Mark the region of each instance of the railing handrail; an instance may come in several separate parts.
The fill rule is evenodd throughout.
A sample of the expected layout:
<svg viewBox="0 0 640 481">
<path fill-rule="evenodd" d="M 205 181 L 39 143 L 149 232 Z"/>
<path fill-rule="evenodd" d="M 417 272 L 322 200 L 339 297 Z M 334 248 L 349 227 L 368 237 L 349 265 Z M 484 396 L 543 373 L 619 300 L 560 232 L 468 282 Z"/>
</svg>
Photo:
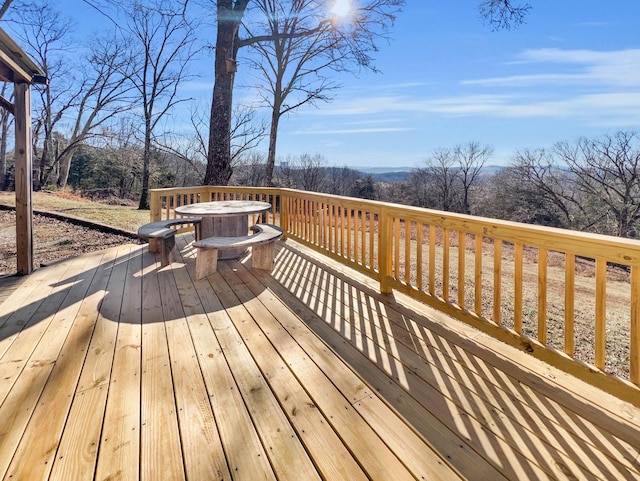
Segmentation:
<svg viewBox="0 0 640 481">
<path fill-rule="evenodd" d="M 388 208 L 389 215 L 403 217 L 410 213 L 414 219 L 422 218 L 441 227 L 446 227 L 452 229 L 464 228 L 467 233 L 490 236 L 508 242 L 521 242 L 545 247 L 551 250 L 558 248 L 557 241 L 564 241 L 563 252 L 570 252 L 577 255 L 594 258 L 602 254 L 602 247 L 608 252 L 617 249 L 625 250 L 625 255 L 617 262 L 624 265 L 640 265 L 640 241 L 636 240 L 608 235 L 523 223 L 483 217 L 460 214 L 389 203 Z"/>
<path fill-rule="evenodd" d="M 272 202 L 271 221 L 280 224 L 286 236 L 317 250 L 379 281 L 382 293 L 397 290 L 501 339 L 624 399 L 640 406 L 640 241 L 610 236 L 433 210 L 384 202 L 283 188 L 200 186 L 196 187 L 151 189 L 151 220 L 176 214 L 172 210 L 177 205 L 216 198 L 260 198 Z M 606 374 L 607 304 L 607 268 L 610 264 L 629 267 L 629 312 L 628 379 Z M 575 258 L 594 259 L 594 360 L 587 363 L 576 358 L 573 342 L 576 283 Z M 547 342 L 549 296 L 561 289 L 564 294 L 563 349 L 555 349 Z M 505 301 L 502 284 L 507 269 L 513 269 L 513 326 L 506 326 L 500 316 Z M 548 285 L 548 253 L 562 254 L 565 273 L 563 285 L 554 289 Z M 537 277 L 537 298 L 528 304 L 522 291 L 527 268 L 529 277 Z M 537 310 L 535 334 L 525 333 L 522 309 Z M 503 262 L 503 244 L 512 246 L 513 258 Z M 537 261 L 527 264 L 524 247 L 534 250 Z M 487 315 L 483 302 L 487 298 L 492 298 L 493 314 Z M 467 278 L 475 285 L 467 290 Z M 485 269 L 488 262 L 493 262 L 491 269 Z M 492 248 L 493 252 L 489 257 L 486 251 Z"/>
</svg>

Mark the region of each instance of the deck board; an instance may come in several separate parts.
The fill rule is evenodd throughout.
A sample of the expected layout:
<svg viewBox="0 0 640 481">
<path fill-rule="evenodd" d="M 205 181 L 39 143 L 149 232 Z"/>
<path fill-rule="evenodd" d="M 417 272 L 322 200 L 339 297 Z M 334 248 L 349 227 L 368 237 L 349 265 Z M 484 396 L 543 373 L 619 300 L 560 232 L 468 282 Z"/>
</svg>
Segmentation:
<svg viewBox="0 0 640 481">
<path fill-rule="evenodd" d="M 241 330 L 244 325 L 255 323 L 249 312 L 236 302 L 231 291 L 219 289 L 223 284 L 217 281 L 216 276 L 213 276 L 213 288 L 229 316 L 225 324 L 219 324 L 218 336 L 228 363 L 234 367 L 235 382 L 246 406 L 252 416 L 252 420 L 264 447 L 270 463 L 278 479 L 319 479 L 316 470 L 295 431 L 289 422 L 286 414 L 282 409 L 253 356 L 249 346 L 254 342 L 255 328 L 246 333 Z M 246 348 L 237 348 L 244 344 Z M 255 415 L 261 413 L 260 417 Z"/>
<path fill-rule="evenodd" d="M 468 339 L 463 339 L 433 323 L 428 330 L 411 319 L 412 314 L 394 301 L 388 300 L 381 306 L 376 293 L 369 294 L 370 302 L 363 302 L 361 290 L 357 296 L 353 296 L 352 282 L 338 272 L 335 279 L 313 286 L 304 283 L 304 289 L 296 289 L 295 279 L 310 279 L 290 272 L 283 262 L 282 274 L 275 272 L 274 277 L 281 277 L 287 288 L 299 292 L 306 290 L 313 294 L 302 298 L 330 325 L 344 333 L 348 332 L 351 344 L 356 347 L 372 344 L 371 339 L 361 340 L 353 339 L 354 325 L 363 320 L 361 314 L 371 312 L 370 308 L 357 309 L 356 305 L 378 304 L 377 309 L 385 314 L 373 316 L 374 319 L 389 320 L 396 324 L 396 328 L 376 324 L 387 333 L 393 333 L 396 343 L 394 356 L 400 356 L 409 376 L 421 376 L 417 393 L 425 405 L 423 409 L 431 410 L 441 399 L 453 399 L 455 407 L 440 410 L 449 414 L 457 409 L 465 416 L 474 417 L 482 424 L 469 432 L 481 438 L 485 431 L 493 432 L 492 440 L 480 439 L 480 446 L 476 446 L 485 458 L 504 455 L 506 451 L 503 443 L 498 450 L 490 451 L 491 442 L 506 443 L 512 451 L 519 450 L 550 476 L 565 477 L 567 472 L 576 473 L 587 480 L 595 475 L 607 480 L 614 472 L 617 479 L 633 479 L 638 477 L 637 451 L 639 442 L 637 437 L 630 445 L 624 442 L 628 435 L 637 436 L 637 423 L 634 430 L 613 421 L 612 429 L 619 432 L 618 446 L 608 443 L 607 456 L 603 457 L 598 448 L 583 439 L 584 432 L 566 429 L 561 414 L 566 411 L 573 414 L 589 410 L 594 419 L 615 421 L 611 414 L 577 402 L 571 398 L 575 407 L 562 407 L 556 402 L 520 384 L 518 378 L 529 378 L 533 387 L 538 384 L 548 393 L 554 388 L 534 377 L 534 373 L 508 378 L 500 369 L 515 373 L 518 368 L 514 363 L 496 360 L 494 365 L 484 362 L 486 358 L 497 357 L 494 352 L 482 352 Z M 379 341 L 377 351 L 368 353 L 371 361 L 379 363 L 383 369 L 389 370 L 388 353 L 380 356 L 379 350 L 389 349 L 395 344 L 390 341 Z M 510 479 L 538 476 L 539 472 L 514 472 L 519 465 L 528 470 L 530 467 L 508 459 L 503 468 Z M 521 406 L 509 399 L 511 386 L 516 390 L 528 390 L 530 398 L 520 396 Z M 492 385 L 478 375 L 483 372 L 498 373 L 501 380 Z M 556 408 L 555 415 L 531 414 L 552 402 Z M 313 263 L 296 265 L 299 272 L 315 268 Z M 591 426 L 601 435 L 587 438 L 606 440 L 608 436 L 598 428 Z M 620 412 L 627 414 L 627 419 L 633 419 L 632 411 L 627 404 Z M 349 308 L 336 307 L 336 299 L 341 299 Z M 353 322 L 349 322 L 340 312 L 350 312 Z M 413 421 L 415 426 L 425 421 L 422 416 Z M 567 391 L 560 396 L 567 401 L 571 392 Z M 475 393 L 484 389 L 485 398 Z M 423 366 L 422 358 L 429 361 L 429 366 Z M 428 385 L 433 387 L 430 392 L 423 392 Z M 591 423 L 584 418 L 583 423 L 587 426 Z M 474 437 L 467 441 L 472 447 Z M 434 427 L 430 426 L 424 432 L 430 432 Z M 465 430 L 452 428 L 460 433 Z M 615 399 L 613 405 L 621 405 Z M 458 362 L 466 357 L 467 362 Z M 509 415 L 520 422 L 514 422 Z"/>
<path fill-rule="evenodd" d="M 235 342 L 228 343 L 221 335 L 230 328 L 230 318 L 206 278 L 192 284 L 203 307 L 203 313 L 209 326 L 201 326 L 200 335 L 194 338 L 201 362 L 210 398 L 217 421 L 217 426 L 232 478 L 240 480 L 265 479 L 277 479 L 253 421 L 251 413 L 245 403 L 235 378 L 245 376 L 246 366 L 232 366 L 229 362 L 229 352 L 236 346 L 244 348 Z M 195 275 L 192 269 L 188 279 L 193 279 Z"/>
<path fill-rule="evenodd" d="M 117 332 L 117 324 L 109 320 L 115 313 L 116 319 L 119 314 L 126 277 L 126 269 L 114 269 L 116 260 L 126 256 L 131 248 L 127 246 L 111 251 L 114 255 L 113 261 L 103 263 L 105 276 L 109 272 L 108 282 L 105 287 L 112 295 L 107 298 L 100 298 L 100 309 L 95 313 L 97 317 L 77 388 L 56 456 L 50 477 L 51 481 L 62 481 L 76 477 L 80 479 L 90 479 L 94 472 L 108 390 L 108 383 L 111 370 Z M 91 296 L 101 296 L 101 291 L 96 291 Z"/>
<path fill-rule="evenodd" d="M 178 302 L 175 288 L 163 286 L 168 278 L 173 279 L 169 271 L 156 269 L 156 264 L 145 264 L 142 274 L 143 278 L 142 340 L 141 391 L 141 481 L 152 481 L 162 479 L 181 480 L 184 476 L 184 469 L 172 372 L 171 359 L 169 353 L 165 319 L 173 325 L 175 318 L 171 314 L 171 308 L 167 305 L 174 305 Z M 163 295 L 170 296 L 166 300 Z"/>
<path fill-rule="evenodd" d="M 528 443 L 537 435 L 524 424 L 517 424 L 473 392 L 465 391 L 463 383 L 458 381 L 456 375 L 448 377 L 437 357 L 429 365 L 425 365 L 421 356 L 399 341 L 406 337 L 400 328 L 391 329 L 388 317 L 386 325 L 376 321 L 367 334 L 360 327 L 374 316 L 366 316 L 356 306 L 363 306 L 362 298 L 355 300 L 347 282 L 343 279 L 336 279 L 331 297 L 342 303 L 346 308 L 333 309 L 324 307 L 325 316 L 332 315 L 352 333 L 351 344 L 357 348 L 375 343 L 371 337 L 377 338 L 379 347 L 375 353 L 369 355 L 370 361 L 378 363 L 381 369 L 403 387 L 411 391 L 414 398 L 425 406 L 420 410 L 429 409 L 437 419 L 449 421 L 445 425 L 449 430 L 463 434 L 465 442 L 477 451 L 481 450 L 492 442 L 496 444 L 496 448 L 483 454 L 495 465 L 507 467 L 506 474 L 509 479 L 532 479 L 541 477 L 541 469 L 554 476 L 562 476 L 568 469 L 576 473 L 580 470 L 569 455 L 550 447 L 543 442 Z M 357 371 L 365 372 L 367 364 L 364 360 Z M 418 416 L 412 422 L 417 425 L 425 421 Z M 375 386 L 384 384 L 384 379 L 375 381 L 370 377 Z M 535 464 L 523 462 L 523 458 L 537 460 Z M 341 312 L 348 312 L 351 318 L 345 318 Z M 478 466 L 478 461 L 473 459 L 473 465 Z M 367 337 L 366 342 L 357 340 Z M 323 336 L 332 336 L 330 331 Z M 341 353 L 340 347 L 333 346 Z M 359 361 L 349 360 L 353 364 Z M 434 430 L 430 427 L 425 432 Z M 386 310 L 388 316 L 391 310 Z"/>
<path fill-rule="evenodd" d="M 93 289 L 98 290 L 105 288 L 107 277 L 99 275 L 103 252 L 85 257 L 85 263 L 78 265 L 79 274 L 76 278 L 72 270 L 73 282 L 59 310 L 52 316 L 50 324 L 33 352 L 32 361 L 48 367 L 39 370 L 39 375 L 45 382 L 36 404 L 32 406 L 33 411 L 7 472 L 12 479 L 46 479 L 49 475 L 56 449 L 63 431 L 67 415 L 79 377 L 97 315 L 99 297 L 89 295 Z"/>
<path fill-rule="evenodd" d="M 311 331 L 302 332 L 303 328 L 294 321 L 296 316 L 292 313 L 283 312 L 285 306 L 278 303 L 264 302 L 273 312 L 272 316 L 260 316 L 262 326 L 265 318 L 280 323 L 284 329 L 294 333 L 293 337 L 297 342 L 323 370 L 343 393 L 352 393 L 351 403 L 354 409 L 381 438 L 399 447 L 395 454 L 404 465 L 409 466 L 414 473 L 419 473 L 427 479 L 459 479 L 454 471 L 443 468 L 444 463 L 440 456 L 432 450 L 430 446 L 415 436 L 410 430 L 409 426 L 387 406 L 380 404 L 380 399 L 369 390 L 363 391 L 361 379 L 348 369 L 346 371 L 343 363 L 337 366 L 324 356 L 312 352 L 313 346 L 317 344 Z M 258 299 L 268 299 L 271 294 L 268 290 L 260 293 L 260 286 L 247 270 L 239 269 L 242 277 Z M 296 302 L 291 298 L 286 301 L 287 307 Z M 221 272 L 229 272 L 228 267 L 222 267 Z M 321 350 L 324 355 L 328 351 L 326 347 Z M 244 305 L 248 305 L 251 301 L 247 299 Z M 407 439 L 414 441 L 406 444 Z M 307 370 L 302 366 L 303 373 Z"/>
<path fill-rule="evenodd" d="M 274 272 L 251 269 L 249 259 L 222 261 L 217 273 L 195 282 L 195 252 L 188 236 L 178 236 L 179 255 L 170 267 L 159 268 L 159 258 L 142 246 L 128 245 L 70 259 L 36 271 L 22 281 L 0 306 L 0 479 L 56 480 L 155 479 L 171 480 L 400 479 L 640 479 L 640 410 L 588 386 L 402 295 L 379 295 L 373 281 L 291 241 L 279 243 Z"/>
<path fill-rule="evenodd" d="M 347 479 L 351 480 L 368 479 L 335 432 L 328 424 L 300 383 L 278 353 L 277 349 L 251 324 L 257 325 L 261 323 L 264 315 L 264 306 L 254 302 L 255 307 L 261 311 L 252 317 L 253 323 L 248 323 L 249 327 L 242 331 L 246 334 L 242 337 L 250 349 L 257 364 L 261 366 L 262 374 L 288 417 L 297 434 L 303 442 L 325 479 Z M 256 335 L 251 335 L 251 329 L 256 329 Z M 198 284 L 205 284 L 205 280 Z"/>
<path fill-rule="evenodd" d="M 333 356 L 327 361 L 325 347 L 316 343 L 305 348 L 299 344 L 301 335 L 294 340 L 280 322 L 286 323 L 287 315 L 279 315 L 279 321 L 269 312 L 254 300 L 255 296 L 250 291 L 241 288 L 241 284 L 233 282 L 235 273 L 223 268 L 220 273 L 226 281 L 235 286 L 234 293 L 240 297 L 239 301 L 245 301 L 246 308 L 252 310 L 260 325 L 252 328 L 254 332 L 262 328 L 264 334 L 274 345 L 278 353 L 300 381 L 311 397 L 314 406 L 323 413 L 327 421 L 350 448 L 370 477 L 376 479 L 412 479 L 411 473 L 403 466 L 397 456 L 390 452 L 353 407 L 352 403 L 356 402 L 370 394 L 352 372 L 348 372 L 339 360 Z M 341 392 L 340 382 L 349 387 Z M 351 395 L 351 399 L 345 396 L 345 391 Z"/>
<path fill-rule="evenodd" d="M 35 471 L 44 465 L 43 457 L 49 455 L 50 446 L 42 446 L 34 423 L 43 418 L 47 411 L 40 407 L 41 402 L 50 410 L 51 397 L 56 395 L 56 381 L 65 380 L 66 370 L 55 367 L 65 340 L 79 310 L 79 304 L 87 290 L 88 284 L 95 271 L 90 264 L 91 259 L 97 264 L 100 256 L 93 255 L 81 259 L 67 270 L 59 271 L 69 275 L 56 285 L 51 294 L 43 299 L 37 295 L 32 303 L 26 300 L 28 319 L 24 319 L 21 314 L 15 316 L 16 325 L 23 323 L 23 329 L 10 338 L 13 342 L 0 361 L 3 366 L 12 366 L 16 368 L 9 379 L 2 379 L 7 386 L 7 393 L 0 407 L 0 418 L 4 421 L 0 427 L 0 474 L 12 476 L 32 466 Z M 52 423 L 52 429 L 55 433 L 57 419 L 47 418 L 47 424 Z M 31 463 L 25 463 L 20 453 L 28 454 L 31 459 Z M 34 442 L 34 451 L 27 449 L 26 442 Z M 42 300 L 41 309 L 33 309 L 33 304 Z M 73 392 L 73 387 L 64 394 Z M 14 449 L 19 454 L 14 457 Z"/>
<path fill-rule="evenodd" d="M 109 377 L 104 380 L 108 382 L 107 402 L 105 406 L 100 441 L 95 447 L 97 453 L 95 473 L 96 480 L 116 479 L 138 479 L 140 467 L 140 375 L 141 353 L 141 298 L 142 279 L 139 275 L 142 269 L 142 249 L 133 249 L 125 255 L 120 257 L 114 267 L 120 272 L 124 270 L 125 279 L 120 310 L 110 307 L 101 313 L 106 322 L 116 323 L 117 329 L 113 357 L 110 364 L 106 358 L 105 369 L 111 368 Z M 71 480 L 80 473 L 68 473 Z M 117 288 L 114 292 L 115 299 L 119 291 Z M 106 295 L 105 299 L 111 300 L 111 295 Z"/>
</svg>

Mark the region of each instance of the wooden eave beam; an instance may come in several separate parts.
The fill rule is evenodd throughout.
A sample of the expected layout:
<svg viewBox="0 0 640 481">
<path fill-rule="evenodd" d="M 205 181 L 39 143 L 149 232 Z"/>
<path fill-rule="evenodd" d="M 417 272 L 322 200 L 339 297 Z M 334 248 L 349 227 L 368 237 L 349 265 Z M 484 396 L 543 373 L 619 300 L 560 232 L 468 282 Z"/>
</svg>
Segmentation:
<svg viewBox="0 0 640 481">
<path fill-rule="evenodd" d="M 19 82 L 23 82 L 31 84 L 33 75 L 33 73 L 27 70 L 17 62 L 6 52 L 0 48 L 0 64 L 5 65 L 8 70 L 9 70 L 11 78 L 6 81 Z"/>
<path fill-rule="evenodd" d="M 7 81 L 16 83 L 23 82 L 30 84 L 37 83 L 46 83 L 46 78 L 42 71 L 2 28 L 0 28 L 0 64 L 2 67 L 0 74 Z"/>
</svg>

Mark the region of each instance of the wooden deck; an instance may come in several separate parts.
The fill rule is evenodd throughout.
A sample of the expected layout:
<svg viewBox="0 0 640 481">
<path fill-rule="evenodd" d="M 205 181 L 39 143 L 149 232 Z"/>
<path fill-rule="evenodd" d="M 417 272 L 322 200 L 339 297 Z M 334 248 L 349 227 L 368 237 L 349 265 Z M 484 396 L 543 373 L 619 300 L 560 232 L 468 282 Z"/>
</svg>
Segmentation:
<svg viewBox="0 0 640 481">
<path fill-rule="evenodd" d="M 190 236 L 178 236 L 182 257 L 164 270 L 144 246 L 130 245 L 69 259 L 34 272 L 0 306 L 0 478 L 7 480 L 251 480 L 407 480 L 640 479 L 640 411 L 424 306 L 399 296 L 379 295 L 374 282 L 290 241 L 280 243 L 274 272 L 249 269 L 247 260 L 219 262 L 219 273 L 194 282 L 194 252 L 188 243 Z"/>
</svg>

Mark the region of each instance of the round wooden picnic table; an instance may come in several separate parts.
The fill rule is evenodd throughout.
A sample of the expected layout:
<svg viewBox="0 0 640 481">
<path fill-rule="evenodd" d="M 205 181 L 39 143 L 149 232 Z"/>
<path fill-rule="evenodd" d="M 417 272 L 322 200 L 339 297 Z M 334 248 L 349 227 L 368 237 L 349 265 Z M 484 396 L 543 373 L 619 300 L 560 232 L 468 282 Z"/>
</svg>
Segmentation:
<svg viewBox="0 0 640 481">
<path fill-rule="evenodd" d="M 178 214 L 191 217 L 201 217 L 201 235 L 203 239 L 210 237 L 228 237 L 245 236 L 250 232 L 248 223 L 249 215 L 264 212 L 271 208 L 271 204 L 266 202 L 238 200 L 228 200 L 226 201 L 216 201 L 191 204 L 178 207 L 174 210 Z M 219 253 L 219 259 L 231 259 L 239 257 L 246 252 L 246 248 L 222 250 Z"/>
</svg>

